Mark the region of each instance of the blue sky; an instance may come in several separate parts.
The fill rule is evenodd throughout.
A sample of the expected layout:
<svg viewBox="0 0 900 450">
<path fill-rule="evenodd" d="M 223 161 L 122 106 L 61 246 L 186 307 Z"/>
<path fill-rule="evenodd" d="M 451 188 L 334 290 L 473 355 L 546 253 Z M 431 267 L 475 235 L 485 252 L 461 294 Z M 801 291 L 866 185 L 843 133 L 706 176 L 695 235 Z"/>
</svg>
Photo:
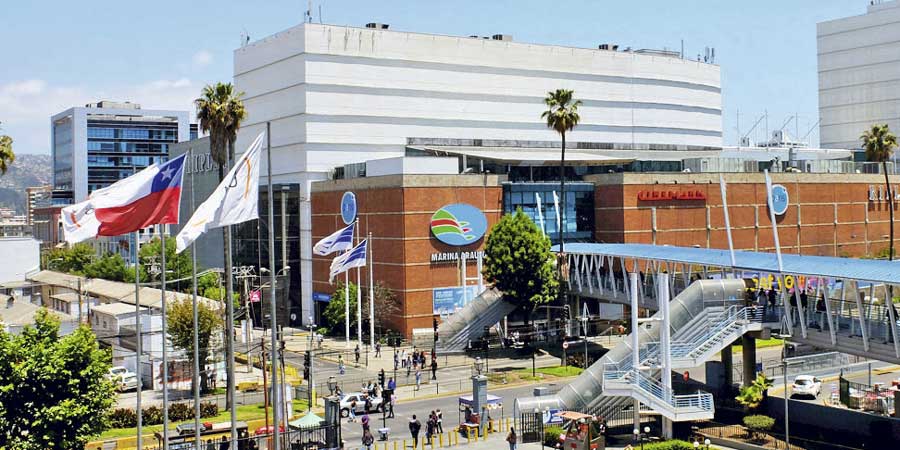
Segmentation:
<svg viewBox="0 0 900 450">
<path fill-rule="evenodd" d="M 649 0 L 645 1 L 567 0 L 546 1 L 516 0 L 401 1 L 397 0 L 314 0 L 314 20 L 318 21 L 320 4 L 324 23 L 360 26 L 371 21 L 390 23 L 391 29 L 457 35 L 511 33 L 516 41 L 592 47 L 600 43 L 619 43 L 622 47 L 679 49 L 683 38 L 686 55 L 694 57 L 708 46 L 716 48 L 716 61 L 722 68 L 724 143 L 735 143 L 738 111 L 743 132 L 767 109 L 770 129 L 776 128 L 797 112 L 801 136 L 817 121 L 816 22 L 865 13 L 867 0 L 759 0 L 755 1 Z M 238 46 L 242 31 L 256 40 L 302 22 L 308 1 L 301 0 L 195 0 L 138 2 L 99 0 L 52 0 L 48 1 L 4 1 L 0 30 L 0 52 L 5 70 L 0 71 L 0 117 L 4 133 L 13 136 L 17 153 L 49 153 L 49 118 L 54 112 L 100 99 L 128 100 L 140 103 L 145 107 L 188 109 L 204 83 L 232 80 L 232 50 Z M 809 136 L 817 143 L 817 130 Z"/>
</svg>

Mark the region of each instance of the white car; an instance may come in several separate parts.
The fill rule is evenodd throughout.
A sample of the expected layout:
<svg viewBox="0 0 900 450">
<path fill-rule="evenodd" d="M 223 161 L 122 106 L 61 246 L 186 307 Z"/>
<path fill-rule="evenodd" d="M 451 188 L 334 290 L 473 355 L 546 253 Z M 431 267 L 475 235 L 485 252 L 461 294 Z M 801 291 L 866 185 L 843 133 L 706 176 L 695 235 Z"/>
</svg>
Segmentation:
<svg viewBox="0 0 900 450">
<path fill-rule="evenodd" d="M 137 388 L 137 377 L 135 373 L 128 371 L 125 367 L 119 366 L 115 366 L 110 368 L 106 376 L 111 381 L 115 384 L 117 389 L 121 392 L 132 390 Z"/>
<path fill-rule="evenodd" d="M 382 399 L 377 397 L 370 397 L 364 394 L 358 392 L 348 393 L 343 395 L 340 401 L 340 408 L 341 417 L 348 417 L 351 406 L 355 400 L 356 406 L 354 409 L 355 414 L 361 414 L 373 411 L 379 411 L 382 403 Z M 366 397 L 370 399 L 372 405 L 369 411 L 365 410 Z"/>
<path fill-rule="evenodd" d="M 811 396 L 814 398 L 818 397 L 818 396 L 821 391 L 821 380 L 813 376 L 807 375 L 800 375 L 795 378 L 792 387 L 792 395 L 802 395 Z"/>
</svg>

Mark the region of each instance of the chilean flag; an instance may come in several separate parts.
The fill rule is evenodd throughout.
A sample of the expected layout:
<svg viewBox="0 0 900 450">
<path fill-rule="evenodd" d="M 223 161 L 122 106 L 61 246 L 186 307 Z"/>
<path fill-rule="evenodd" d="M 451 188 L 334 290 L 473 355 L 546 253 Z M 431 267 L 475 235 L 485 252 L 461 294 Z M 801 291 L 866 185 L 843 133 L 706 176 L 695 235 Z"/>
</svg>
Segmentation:
<svg viewBox="0 0 900 450">
<path fill-rule="evenodd" d="M 64 208 L 62 214 L 65 239 L 70 243 L 76 243 L 99 236 L 116 236 L 129 233 L 156 224 L 177 224 L 179 220 L 179 212 L 184 162 L 187 154 L 185 154 L 159 165 L 152 165 L 133 175 L 92 193 L 86 201 Z"/>
</svg>

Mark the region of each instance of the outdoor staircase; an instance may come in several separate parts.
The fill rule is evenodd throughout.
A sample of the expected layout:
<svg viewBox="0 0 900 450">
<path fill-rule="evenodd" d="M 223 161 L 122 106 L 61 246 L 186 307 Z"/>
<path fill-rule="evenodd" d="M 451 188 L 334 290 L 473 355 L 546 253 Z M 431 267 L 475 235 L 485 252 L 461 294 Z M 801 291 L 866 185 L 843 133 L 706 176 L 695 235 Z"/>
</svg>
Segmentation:
<svg viewBox="0 0 900 450">
<path fill-rule="evenodd" d="M 452 353 L 464 351 L 470 342 L 481 338 L 484 334 L 485 327 L 490 327 L 496 324 L 515 310 L 516 306 L 502 298 L 502 294 L 494 289 L 487 289 L 462 309 L 452 315 L 438 326 L 438 337 L 437 348 L 440 353 Z"/>
<path fill-rule="evenodd" d="M 689 339 L 675 340 L 671 346 L 672 364 L 673 369 L 691 368 L 700 366 L 744 334 L 750 332 L 763 330 L 762 308 L 756 307 L 743 307 L 732 306 L 717 314 L 710 314 L 705 316 L 705 323 L 698 323 L 693 327 L 703 331 L 692 335 Z"/>
<path fill-rule="evenodd" d="M 604 395 L 617 395 L 630 397 L 638 400 L 643 404 L 649 405 L 653 410 L 674 421 L 708 420 L 713 418 L 715 411 L 713 397 L 710 393 L 701 392 L 694 394 L 676 395 L 672 389 L 664 386 L 657 380 L 638 370 L 633 370 L 622 371 L 613 365 L 605 369 L 603 383 Z"/>
</svg>

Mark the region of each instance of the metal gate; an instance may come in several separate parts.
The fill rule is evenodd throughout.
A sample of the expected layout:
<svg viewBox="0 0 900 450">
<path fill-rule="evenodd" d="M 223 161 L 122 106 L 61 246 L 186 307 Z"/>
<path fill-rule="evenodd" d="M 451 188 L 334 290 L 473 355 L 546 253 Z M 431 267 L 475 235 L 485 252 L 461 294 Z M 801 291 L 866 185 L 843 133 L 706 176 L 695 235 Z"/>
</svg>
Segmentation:
<svg viewBox="0 0 900 450">
<path fill-rule="evenodd" d="M 524 413 L 520 415 L 521 442 L 524 443 L 541 442 L 543 437 L 543 414 L 539 412 L 537 413 Z"/>
</svg>

